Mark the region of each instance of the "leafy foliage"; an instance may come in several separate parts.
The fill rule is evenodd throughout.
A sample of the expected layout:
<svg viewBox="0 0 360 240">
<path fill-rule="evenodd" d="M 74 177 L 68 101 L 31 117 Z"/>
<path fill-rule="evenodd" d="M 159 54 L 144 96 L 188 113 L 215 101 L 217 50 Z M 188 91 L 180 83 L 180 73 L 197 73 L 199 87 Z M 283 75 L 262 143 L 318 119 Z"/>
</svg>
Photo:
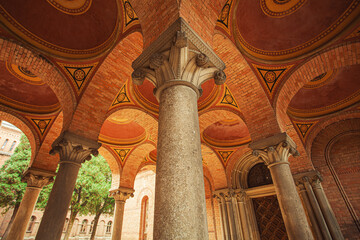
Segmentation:
<svg viewBox="0 0 360 240">
<path fill-rule="evenodd" d="M 4 208 L 3 212 L 7 212 L 9 209 L 19 205 L 21 201 L 27 185 L 26 183 L 21 182 L 22 174 L 27 168 L 29 164 L 31 156 L 31 149 L 30 144 L 28 140 L 24 134 L 20 140 L 20 142 L 10 159 L 7 160 L 0 170 L 0 207 Z"/>
<path fill-rule="evenodd" d="M 111 184 L 111 172 L 106 160 L 101 156 L 94 157 L 89 161 L 83 163 L 81 168 L 80 168 L 70 206 L 70 215 L 69 226 L 65 235 L 65 239 L 67 239 L 71 231 L 72 226 L 77 214 L 84 215 L 92 215 L 94 214 L 99 216 L 103 213 L 107 213 L 112 214 L 114 207 L 114 199 L 108 197 Z M 93 229 L 97 229 L 95 225 Z"/>
</svg>

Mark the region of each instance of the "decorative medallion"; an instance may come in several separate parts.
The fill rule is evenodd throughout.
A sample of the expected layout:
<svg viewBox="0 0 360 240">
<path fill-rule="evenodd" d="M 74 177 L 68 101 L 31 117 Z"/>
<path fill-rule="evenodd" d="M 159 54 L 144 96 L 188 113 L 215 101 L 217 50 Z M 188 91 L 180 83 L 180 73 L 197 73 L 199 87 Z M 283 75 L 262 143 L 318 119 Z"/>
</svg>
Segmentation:
<svg viewBox="0 0 360 240">
<path fill-rule="evenodd" d="M 252 64 L 255 69 L 255 71 L 260 79 L 261 84 L 264 86 L 267 91 L 267 92 L 271 99 L 272 99 L 275 89 L 279 84 L 286 73 L 293 65 L 279 67 L 259 66 L 261 65 Z"/>
<path fill-rule="evenodd" d="M 225 166 L 226 166 L 228 161 L 230 157 L 233 153 L 235 151 L 226 151 L 216 150 L 218 154 L 221 158 L 224 165 Z"/>
<path fill-rule="evenodd" d="M 137 24 L 139 24 L 139 20 L 136 14 L 129 1 L 127 0 L 122 0 L 123 2 L 123 15 L 124 19 L 123 24 L 124 22 L 123 31 L 123 32 L 127 31 L 129 28 Z"/>
<path fill-rule="evenodd" d="M 90 7 L 92 3 L 92 0 L 47 0 L 48 3 L 55 8 L 60 11 L 66 14 L 73 15 L 80 15 L 86 12 Z"/>
<path fill-rule="evenodd" d="M 295 128 L 301 137 L 301 138 L 304 143 L 307 137 L 311 131 L 311 130 L 315 125 L 318 122 L 301 122 L 293 120 L 292 120 L 295 127 Z"/>
<path fill-rule="evenodd" d="M 11 64 L 8 60 L 6 63 L 6 67 L 9 72 L 14 76 L 20 80 L 29 84 L 34 85 L 44 85 L 45 83 L 38 77 L 30 71 L 27 69 L 17 65 L 13 64 Z"/>
<path fill-rule="evenodd" d="M 217 21 L 217 26 L 218 26 L 225 30 L 229 35 L 231 34 L 230 30 L 231 22 L 230 24 L 231 19 L 230 14 L 231 13 L 233 0 L 228 0 L 223 7 L 219 17 Z"/>
<path fill-rule="evenodd" d="M 284 17 L 293 13 L 306 3 L 307 0 L 260 0 L 260 3 L 262 11 L 267 15 L 271 17 L 279 18 Z"/>
<path fill-rule="evenodd" d="M 91 77 L 94 70 L 98 63 L 95 63 L 83 65 L 75 65 L 60 63 L 58 61 L 58 63 L 66 74 L 71 80 L 72 85 L 73 85 L 76 90 L 77 94 L 80 95 L 85 86 Z"/>
<path fill-rule="evenodd" d="M 121 165 L 124 165 L 124 163 L 128 154 L 129 153 L 131 149 L 118 149 L 114 148 L 114 150 L 117 154 L 121 161 Z"/>
<path fill-rule="evenodd" d="M 332 69 L 327 72 L 322 74 L 321 74 L 313 79 L 309 82 L 304 85 L 303 88 L 309 89 L 318 88 L 323 86 L 327 84 L 332 78 L 336 73 L 336 69 Z"/>
<path fill-rule="evenodd" d="M 41 140 L 43 140 L 48 132 L 57 116 L 40 116 L 32 115 L 34 116 L 29 115 L 27 116 L 25 116 L 35 128 Z"/>
<path fill-rule="evenodd" d="M 238 106 L 235 99 L 231 93 L 227 86 L 225 86 L 225 92 L 220 103 L 223 104 L 230 105 L 236 108 L 238 108 Z"/>
<path fill-rule="evenodd" d="M 47 128 L 51 120 L 52 119 L 31 119 L 35 124 L 39 130 L 42 135 L 43 135 Z"/>
<path fill-rule="evenodd" d="M 112 107 L 122 103 L 129 103 L 131 102 L 128 97 L 127 95 L 126 88 L 127 84 L 125 83 L 114 100 L 111 106 Z"/>
</svg>

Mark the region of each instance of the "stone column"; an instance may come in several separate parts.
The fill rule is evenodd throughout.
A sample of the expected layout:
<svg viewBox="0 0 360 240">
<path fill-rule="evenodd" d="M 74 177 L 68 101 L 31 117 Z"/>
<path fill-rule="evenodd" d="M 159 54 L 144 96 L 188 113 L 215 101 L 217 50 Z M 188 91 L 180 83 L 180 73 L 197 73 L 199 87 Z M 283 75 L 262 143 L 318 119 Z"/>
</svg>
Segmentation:
<svg viewBox="0 0 360 240">
<path fill-rule="evenodd" d="M 198 117 L 197 100 L 201 93 L 200 85 L 207 80 L 214 78 L 217 85 L 225 82 L 224 64 L 187 24 L 183 19 L 179 18 L 133 62 L 134 71 L 132 75 L 134 84 L 142 84 L 146 76 L 155 86 L 155 95 L 159 102 L 159 127 L 157 153 L 157 168 L 155 193 L 154 238 L 158 240 L 185 239 L 208 239 L 207 223 L 200 137 Z"/>
<path fill-rule="evenodd" d="M 98 153 L 97 149 L 101 146 L 98 142 L 86 139 L 69 132 L 64 132 L 52 145 L 52 149 L 50 153 L 51 154 L 59 153 L 60 157 L 59 167 L 55 181 L 41 222 L 39 228 L 36 238 L 36 240 L 59 240 L 61 237 L 67 213 L 75 185 L 78 173 L 82 163 L 86 160 L 90 160 L 92 155 L 96 156 Z"/>
<path fill-rule="evenodd" d="M 308 223 L 305 212 L 303 207 L 294 182 L 289 165 L 288 158 L 291 154 L 295 156 L 299 154 L 296 150 L 296 145 L 286 133 L 281 133 L 268 138 L 257 141 L 250 144 L 249 147 L 254 150 L 253 153 L 255 156 L 259 157 L 267 164 L 271 174 L 279 202 L 280 207 L 289 239 L 294 239 L 303 240 L 314 239 Z"/>
<path fill-rule="evenodd" d="M 333 239 L 339 240 L 343 240 L 344 238 L 341 232 L 340 227 L 337 221 L 332 209 L 330 205 L 323 189 L 321 185 L 322 177 L 318 174 L 312 178 L 312 180 L 311 184 L 317 200 L 330 232 Z"/>
<path fill-rule="evenodd" d="M 246 209 L 245 204 L 246 194 L 242 191 L 238 189 L 236 190 L 235 191 L 235 195 L 237 206 L 237 212 L 239 216 L 239 224 L 237 225 L 237 229 L 242 230 L 242 238 L 239 239 L 249 240 L 252 239 L 250 231 L 250 222 L 248 216 L 249 215 Z"/>
<path fill-rule="evenodd" d="M 295 182 L 304 205 L 306 211 L 309 217 L 311 223 L 311 227 L 313 231 L 316 238 L 317 239 L 322 239 L 321 229 L 319 228 L 316 217 L 312 209 L 312 206 L 306 191 L 306 189 L 302 181 L 302 178 L 295 181 Z"/>
<path fill-rule="evenodd" d="M 23 240 L 25 234 L 33 211 L 38 198 L 39 194 L 43 187 L 52 182 L 53 180 L 54 173 L 34 168 L 30 168 L 24 173 L 22 181 L 27 182 L 27 186 L 22 200 L 17 213 L 14 220 L 7 239 L 18 240 Z"/>
<path fill-rule="evenodd" d="M 118 189 L 114 190 L 110 192 L 110 196 L 114 197 L 115 201 L 114 218 L 114 222 L 112 232 L 112 240 L 121 240 L 121 235 L 123 223 L 124 208 L 126 200 L 129 198 L 134 196 L 134 194 L 133 194 L 136 190 L 127 188 L 121 187 Z"/>
<path fill-rule="evenodd" d="M 222 189 L 220 190 L 214 191 L 213 196 L 213 197 L 217 199 L 221 207 L 220 209 L 220 213 L 222 217 L 223 228 L 224 238 L 226 240 L 236 239 L 235 225 L 234 214 L 232 204 L 232 199 L 233 192 L 228 189 Z"/>
</svg>

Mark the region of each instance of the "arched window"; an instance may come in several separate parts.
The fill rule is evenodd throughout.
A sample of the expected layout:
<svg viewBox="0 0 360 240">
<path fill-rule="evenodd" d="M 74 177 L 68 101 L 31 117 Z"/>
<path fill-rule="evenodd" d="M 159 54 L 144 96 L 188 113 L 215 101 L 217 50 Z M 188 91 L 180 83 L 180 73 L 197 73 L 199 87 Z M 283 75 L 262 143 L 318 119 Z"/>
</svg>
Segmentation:
<svg viewBox="0 0 360 240">
<path fill-rule="evenodd" d="M 35 225 L 36 217 L 35 216 L 31 216 L 31 217 L 28 227 L 27 232 L 31 233 L 33 229 L 34 223 Z"/>
<path fill-rule="evenodd" d="M 265 185 L 272 184 L 272 180 L 270 172 L 266 165 L 263 163 L 259 163 L 255 165 L 250 169 L 247 179 L 248 186 L 249 188 L 254 187 L 261 186 Z"/>
<path fill-rule="evenodd" d="M 91 234 L 93 230 L 94 222 L 94 220 L 92 220 L 89 231 L 89 234 Z"/>
<path fill-rule="evenodd" d="M 63 232 L 66 232 L 68 227 L 69 222 L 69 218 L 66 218 L 65 220 L 64 229 L 63 227 Z"/>
<path fill-rule="evenodd" d="M 106 232 L 107 233 L 111 233 L 112 221 L 110 221 L 107 223 Z"/>
<path fill-rule="evenodd" d="M 16 141 L 13 141 L 13 142 L 9 150 L 11 152 L 13 149 L 16 143 Z"/>
<path fill-rule="evenodd" d="M 6 139 L 3 144 L 1 148 L 2 151 L 6 146 L 9 140 L 10 139 Z"/>
<path fill-rule="evenodd" d="M 142 200 L 141 207 L 140 224 L 140 234 L 139 239 L 141 240 L 145 240 L 147 239 L 148 223 L 148 201 L 149 203 L 148 198 L 147 196 L 144 196 Z"/>
<path fill-rule="evenodd" d="M 88 223 L 88 220 L 84 219 L 86 220 L 83 220 L 80 231 L 80 233 L 85 233 L 86 232 L 86 228 Z"/>
</svg>

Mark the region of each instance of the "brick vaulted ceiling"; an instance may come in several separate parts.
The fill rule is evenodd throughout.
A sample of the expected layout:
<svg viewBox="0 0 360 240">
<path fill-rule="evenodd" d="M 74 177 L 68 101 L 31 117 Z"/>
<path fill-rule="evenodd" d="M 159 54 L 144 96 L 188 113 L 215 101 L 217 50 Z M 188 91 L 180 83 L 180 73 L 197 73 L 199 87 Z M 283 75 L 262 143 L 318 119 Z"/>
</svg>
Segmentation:
<svg viewBox="0 0 360 240">
<path fill-rule="evenodd" d="M 234 164 L 240 152 L 248 151 L 247 145 L 250 141 L 270 136 L 281 130 L 288 130 L 299 147 L 299 152 L 306 156 L 306 140 L 311 131 L 333 116 L 349 111 L 358 111 L 360 84 L 358 80 L 360 67 L 346 57 L 341 58 L 338 48 L 351 49 L 359 42 L 359 26 L 360 0 L 244 0 L 192 1 L 72 0 L 0 0 L 0 61 L 0 110 L 13 116 L 28 128 L 26 132 L 33 132 L 39 154 L 34 160 L 35 165 L 56 168 L 56 164 L 39 164 L 38 161 L 56 161 L 42 157 L 50 150 L 50 145 L 62 130 L 69 130 L 79 135 L 102 142 L 104 154 L 112 158 L 126 172 L 156 162 L 158 103 L 153 94 L 154 86 L 147 79 L 142 86 L 134 86 L 131 81 L 131 64 L 147 46 L 178 17 L 183 17 L 226 64 L 227 83 L 219 87 L 211 80 L 203 84 L 198 104 L 202 144 L 206 152 L 204 156 L 204 167 L 223 176 Z M 317 56 L 325 62 L 324 66 L 317 62 L 318 69 L 306 67 Z M 217 186 L 227 185 L 216 181 Z M 137 159 L 132 162 L 127 163 L 127 159 Z M 334 58 L 329 55 L 333 50 Z M 296 162 L 292 167 L 297 170 Z M 134 153 L 137 157 L 129 157 Z"/>
</svg>

